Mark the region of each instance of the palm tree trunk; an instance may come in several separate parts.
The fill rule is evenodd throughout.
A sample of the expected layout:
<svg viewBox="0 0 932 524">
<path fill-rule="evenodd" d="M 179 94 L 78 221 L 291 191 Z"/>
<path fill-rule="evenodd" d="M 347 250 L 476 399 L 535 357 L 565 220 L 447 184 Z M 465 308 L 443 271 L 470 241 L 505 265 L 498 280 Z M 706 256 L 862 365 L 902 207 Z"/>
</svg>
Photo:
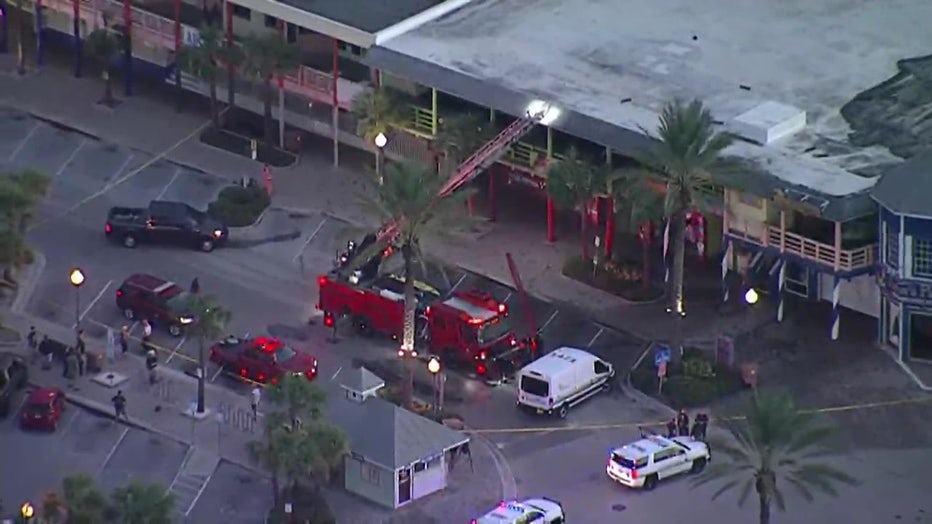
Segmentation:
<svg viewBox="0 0 932 524">
<path fill-rule="evenodd" d="M 272 81 L 272 76 L 270 75 L 264 78 L 263 94 L 264 102 L 264 128 L 265 140 L 268 146 L 274 146 L 274 125 L 272 112 L 273 96 Z"/>
<path fill-rule="evenodd" d="M 580 228 L 582 247 L 582 255 L 584 260 L 589 260 L 589 242 L 587 236 L 588 230 L 586 205 L 582 204 L 580 211 L 580 217 L 581 221 Z"/>
<path fill-rule="evenodd" d="M 209 82 L 210 113 L 213 124 L 215 128 L 220 128 L 220 124 L 217 100 L 217 83 L 215 78 L 211 78 Z"/>
<path fill-rule="evenodd" d="M 770 501 L 768 495 L 765 493 L 759 493 L 759 502 L 760 506 L 759 511 L 759 524 L 769 524 L 771 519 L 770 518 Z"/>
<path fill-rule="evenodd" d="M 227 67 L 227 110 L 225 120 L 226 122 L 230 122 L 233 117 L 236 105 L 235 97 L 236 95 L 235 86 L 236 76 L 235 67 L 231 65 Z"/>
<path fill-rule="evenodd" d="M 111 106 L 113 105 L 112 80 L 111 69 L 108 64 L 104 69 L 104 78 L 105 88 L 103 100 L 104 105 Z M 108 61 L 111 58 L 107 58 Z"/>
<path fill-rule="evenodd" d="M 203 337 L 198 337 L 198 360 L 197 405 L 196 412 L 200 414 L 204 413 L 206 409 L 205 402 L 206 364 L 205 361 L 205 346 Z"/>
<path fill-rule="evenodd" d="M 17 37 L 17 73 L 23 76 L 26 72 L 26 64 L 24 40 L 24 32 L 22 27 L 23 11 L 22 0 L 16 2 L 15 11 L 16 15 L 10 23 L 15 29 Z"/>
<path fill-rule="evenodd" d="M 643 289 L 647 290 L 649 288 L 651 273 L 651 241 L 644 241 L 642 244 L 642 257 L 643 261 L 642 274 L 642 281 Z"/>
<path fill-rule="evenodd" d="M 674 325 L 671 358 L 672 362 L 678 363 L 682 356 L 683 347 L 682 332 L 682 325 L 686 311 L 685 307 L 684 286 L 685 226 L 685 206 L 680 206 L 672 216 L 673 252 L 673 258 L 671 272 L 670 311 L 674 316 Z"/>
<path fill-rule="evenodd" d="M 413 272 L 414 260 L 414 251 L 411 245 L 406 243 L 401 246 L 404 265 L 404 310 L 402 344 L 403 357 L 405 362 L 406 377 L 403 397 L 406 407 L 413 407 L 413 385 L 414 380 L 413 355 L 416 329 L 415 316 L 417 304 L 414 292 L 414 277 Z"/>
</svg>

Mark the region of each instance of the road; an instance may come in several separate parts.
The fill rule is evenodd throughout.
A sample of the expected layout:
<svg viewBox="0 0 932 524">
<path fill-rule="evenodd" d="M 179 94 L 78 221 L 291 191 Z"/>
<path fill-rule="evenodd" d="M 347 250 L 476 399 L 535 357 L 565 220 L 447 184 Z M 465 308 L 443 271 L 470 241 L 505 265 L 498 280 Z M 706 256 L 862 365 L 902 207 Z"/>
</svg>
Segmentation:
<svg viewBox="0 0 932 524">
<path fill-rule="evenodd" d="M 15 416 L 0 422 L 0 437 L 4 475 L 0 475 L 0 492 L 8 510 L 28 500 L 39 506 L 45 494 L 51 491 L 61 491 L 62 477 L 80 473 L 91 475 L 99 487 L 106 492 L 135 480 L 156 483 L 171 489 L 176 498 L 176 509 L 191 522 L 215 522 L 219 510 L 226 522 L 249 524 L 262 521 L 271 502 L 271 489 L 267 481 L 234 464 L 222 461 L 211 475 L 196 483 L 181 481 L 184 464 L 190 453 L 188 446 L 155 434 L 132 428 L 68 404 L 57 431 L 48 433 L 20 430 Z"/>
</svg>

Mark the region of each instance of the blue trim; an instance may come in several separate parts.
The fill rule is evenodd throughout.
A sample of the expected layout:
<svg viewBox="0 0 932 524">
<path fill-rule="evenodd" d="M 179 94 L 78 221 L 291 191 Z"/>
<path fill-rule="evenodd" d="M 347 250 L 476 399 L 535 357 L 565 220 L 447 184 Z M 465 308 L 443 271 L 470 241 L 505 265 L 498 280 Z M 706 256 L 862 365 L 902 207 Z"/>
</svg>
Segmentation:
<svg viewBox="0 0 932 524">
<path fill-rule="evenodd" d="M 9 43 L 8 41 L 11 37 L 8 27 L 8 20 L 9 16 L 8 9 L 8 4 L 4 0 L 0 0 L 0 53 L 7 53 L 9 49 Z"/>
<path fill-rule="evenodd" d="M 814 272 L 836 275 L 844 279 L 852 279 L 862 275 L 875 273 L 877 269 L 876 265 L 848 271 L 843 271 L 835 272 L 833 267 L 797 256 L 791 253 L 783 253 L 781 258 L 788 260 L 808 268 Z M 754 252 L 762 250 L 770 254 L 781 256 L 780 249 L 770 246 L 764 247 L 741 238 L 725 234 L 734 244 L 744 249 Z"/>
</svg>

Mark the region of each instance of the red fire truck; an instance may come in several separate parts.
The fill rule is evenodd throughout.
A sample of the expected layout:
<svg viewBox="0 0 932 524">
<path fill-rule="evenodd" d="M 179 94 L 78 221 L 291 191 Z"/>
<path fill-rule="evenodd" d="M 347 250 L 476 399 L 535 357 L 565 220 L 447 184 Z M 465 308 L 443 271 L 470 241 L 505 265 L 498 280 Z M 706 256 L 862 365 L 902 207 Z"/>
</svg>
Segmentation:
<svg viewBox="0 0 932 524">
<path fill-rule="evenodd" d="M 441 357 L 446 365 L 474 370 L 478 375 L 487 375 L 489 362 L 498 354 L 507 353 L 518 344 L 510 324 L 506 304 L 496 301 L 491 295 L 477 291 L 455 292 L 447 296 L 421 282 L 416 282 L 415 289 L 418 300 L 418 337 L 426 348 Z M 324 324 L 331 328 L 338 319 L 348 319 L 356 332 L 362 335 L 382 334 L 398 341 L 402 337 L 404 307 L 403 278 L 391 275 L 378 276 L 367 280 L 345 279 L 336 271 L 318 278 L 319 290 L 318 309 L 324 312 Z"/>
</svg>

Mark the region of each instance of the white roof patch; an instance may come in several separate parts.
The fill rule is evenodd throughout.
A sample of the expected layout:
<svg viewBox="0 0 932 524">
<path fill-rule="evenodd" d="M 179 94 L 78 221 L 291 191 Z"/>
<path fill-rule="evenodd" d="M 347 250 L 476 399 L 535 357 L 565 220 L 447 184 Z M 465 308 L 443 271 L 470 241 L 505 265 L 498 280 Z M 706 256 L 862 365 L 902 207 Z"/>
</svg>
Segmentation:
<svg viewBox="0 0 932 524">
<path fill-rule="evenodd" d="M 471 317 L 485 321 L 494 317 L 497 313 L 488 309 L 480 307 L 461 298 L 457 297 L 451 297 L 444 302 L 446 305 L 464 312 Z"/>
</svg>

